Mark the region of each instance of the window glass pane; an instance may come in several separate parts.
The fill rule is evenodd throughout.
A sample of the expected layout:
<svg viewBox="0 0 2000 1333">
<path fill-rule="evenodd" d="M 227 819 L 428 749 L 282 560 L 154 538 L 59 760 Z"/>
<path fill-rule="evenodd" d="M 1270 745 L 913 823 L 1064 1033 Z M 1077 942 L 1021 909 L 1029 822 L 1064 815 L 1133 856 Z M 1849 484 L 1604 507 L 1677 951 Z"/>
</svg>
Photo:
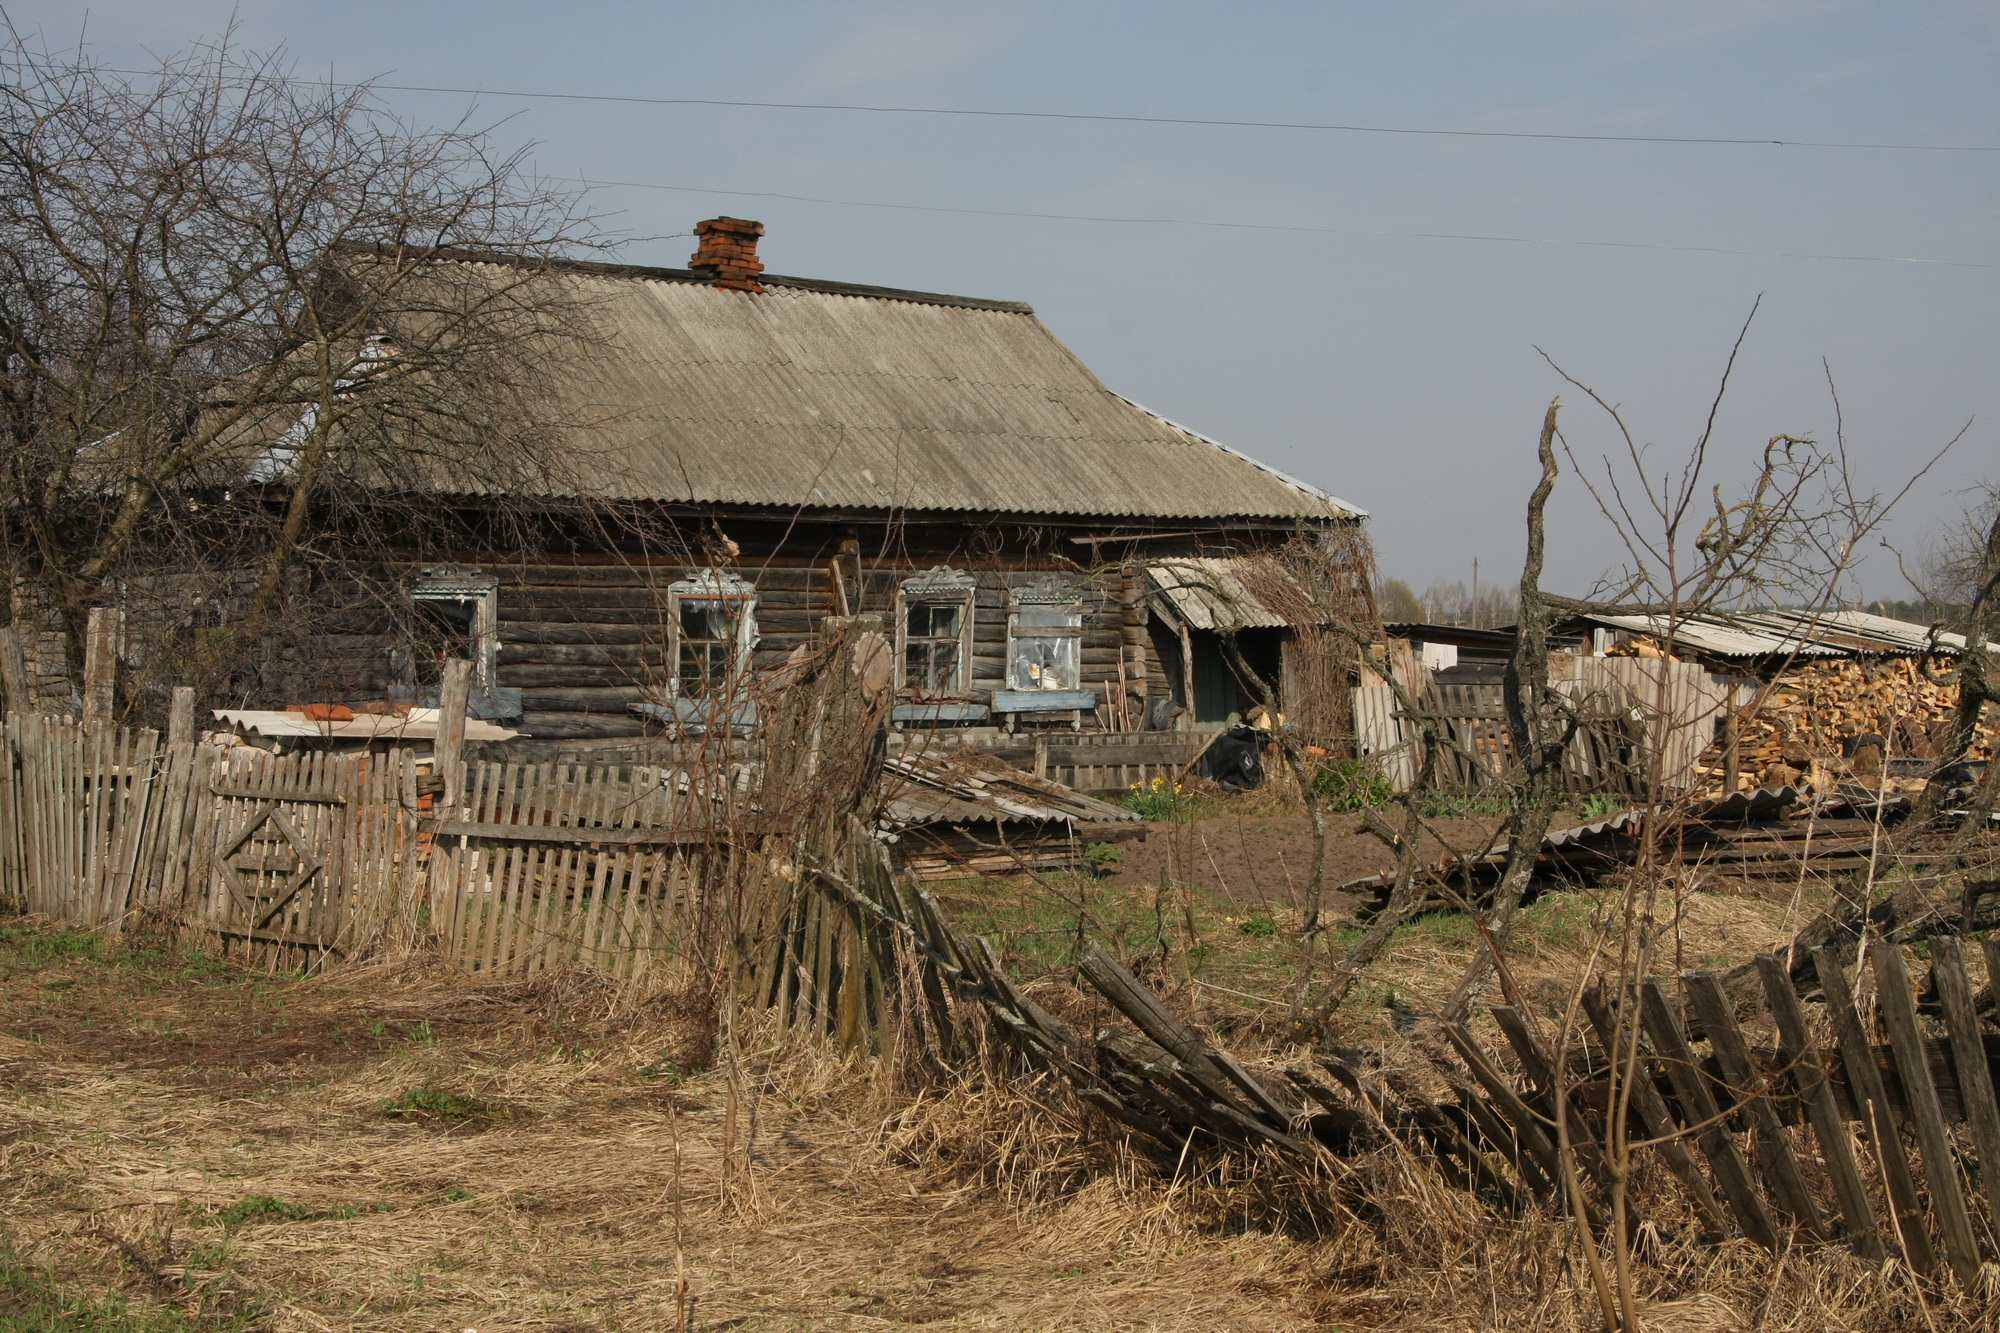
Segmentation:
<svg viewBox="0 0 2000 1333">
<path fill-rule="evenodd" d="M 920 604 L 912 609 L 910 630 L 911 636 L 955 638 L 959 632 L 960 607 L 955 604 Z"/>
<path fill-rule="evenodd" d="M 742 624 L 749 605 L 744 599 L 684 597 L 679 602 L 680 637 L 677 672 L 680 694 L 689 698 L 707 698 L 727 692 L 738 661 Z"/>
<path fill-rule="evenodd" d="M 679 602 L 682 639 L 735 642 L 744 605 L 740 599 L 684 598 Z"/>
<path fill-rule="evenodd" d="M 1014 637 L 1010 646 L 1010 675 L 1013 688 L 1025 690 L 1075 690 L 1078 686 L 1078 649 L 1080 641 L 1077 637 L 1050 637 L 1026 635 Z"/>
<path fill-rule="evenodd" d="M 962 603 L 912 603 L 905 610 L 904 686 L 908 689 L 933 692 L 954 691 L 964 688 L 960 673 L 959 637 L 964 608 Z"/>
<path fill-rule="evenodd" d="M 479 603 L 473 599 L 419 597 L 414 600 L 413 651 L 414 684 L 435 685 L 441 681 L 443 661 L 450 659 L 478 660 L 477 617 Z"/>
</svg>

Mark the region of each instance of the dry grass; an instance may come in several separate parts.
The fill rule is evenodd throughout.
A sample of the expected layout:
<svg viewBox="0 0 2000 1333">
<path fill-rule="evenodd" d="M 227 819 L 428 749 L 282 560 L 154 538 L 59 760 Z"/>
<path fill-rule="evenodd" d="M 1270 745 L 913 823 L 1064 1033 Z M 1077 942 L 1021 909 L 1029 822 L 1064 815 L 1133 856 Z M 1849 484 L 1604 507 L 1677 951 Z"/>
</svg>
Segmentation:
<svg viewBox="0 0 2000 1333">
<path fill-rule="evenodd" d="M 1154 1159 L 1048 1085 L 973 1077 L 945 1086 L 897 1086 L 875 1061 L 766 1049 L 744 1033 L 733 1130 L 728 1078 L 704 1067 L 717 1044 L 700 996 L 670 991 L 634 998 L 582 973 L 522 986 L 481 986 L 415 962 L 298 980 L 250 974 L 147 943 L 101 958 L 86 938 L 20 922 L 0 926 L 0 1239 L 17 1259 L 0 1273 L 0 1328 L 680 1329 L 708 1329 L 1581 1329 L 1596 1326 L 1572 1236 L 1554 1217 L 1499 1218 L 1397 1148 L 1377 1149 L 1321 1180 L 1241 1157 Z M 1772 1258 L 1743 1243 L 1704 1247 L 1671 1207 L 1654 1215 L 1641 1281 L 1654 1330 L 1943 1328 L 1992 1325 L 1992 1311 L 1933 1292 L 1927 1308 L 1902 1272 L 1876 1273 L 1836 1250 Z M 1579 902 L 1553 897 L 1530 909 L 1515 947 L 1518 970 L 1535 985 L 1571 975 L 1583 952 Z M 1465 953 L 1442 918 L 1400 932 L 1381 981 L 1422 1003 L 1454 977 Z M 1689 904 L 1686 948 L 1747 950 L 1767 943 L 1782 907 L 1707 897 Z M 118 1318 L 63 1325 L 25 1322 L 22 1271 L 47 1292 L 130 1301 Z M 1344 1019 L 1359 1036 L 1385 1012 L 1379 991 Z M 1088 1003 L 1049 980 L 1037 992 L 1083 1019 Z M 1195 987 L 1178 996 L 1216 1019 L 1227 998 Z M 751 1165 L 724 1170 L 730 1142 Z"/>
<path fill-rule="evenodd" d="M 746 1058 L 737 1142 L 750 1137 L 751 1171 L 722 1179 L 728 1096 L 718 1073 L 673 1074 L 662 1065 L 701 1037 L 669 1003 L 627 1004 L 584 978 L 526 988 L 477 988 L 419 966 L 338 973 L 309 982 L 242 974 L 170 953 L 103 959 L 18 923 L 0 950 L 0 1231 L 15 1254 L 73 1291 L 121 1288 L 138 1306 L 180 1309 L 199 1327 L 231 1320 L 274 1329 L 651 1329 L 679 1327 L 678 1274 L 687 1274 L 693 1328 L 1285 1328 L 1311 1325 L 1297 1295 L 1311 1272 L 1309 1250 L 1280 1235 L 1182 1236 L 1169 1251 L 1141 1240 L 1101 1147 L 1053 1214 L 908 1162 L 898 1136 L 911 1113 L 887 1095 L 874 1064 L 803 1055 Z M 459 1119 L 383 1115 L 382 1105 L 416 1089 L 444 1090 L 483 1110 Z"/>
</svg>

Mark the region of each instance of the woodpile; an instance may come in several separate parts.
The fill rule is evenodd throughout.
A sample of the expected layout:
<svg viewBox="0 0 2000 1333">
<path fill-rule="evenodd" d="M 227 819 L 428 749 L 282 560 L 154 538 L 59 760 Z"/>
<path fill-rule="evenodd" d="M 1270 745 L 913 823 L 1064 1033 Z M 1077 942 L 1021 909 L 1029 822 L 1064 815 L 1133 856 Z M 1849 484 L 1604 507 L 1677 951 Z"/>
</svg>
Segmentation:
<svg viewBox="0 0 2000 1333">
<path fill-rule="evenodd" d="M 1822 660 L 1796 663 L 1752 694 L 1736 709 L 1739 787 L 1778 786 L 1799 782 L 1878 773 L 1881 757 L 1939 758 L 1948 745 L 1957 699 L 1956 685 L 1925 680 L 1910 657 L 1868 660 Z M 1723 773 L 1724 754 L 1720 728 L 1717 742 L 1703 755 L 1702 774 L 1714 783 Z M 1992 757 L 1997 733 L 1990 725 L 1981 728 L 1971 750 L 1975 758 Z"/>
</svg>

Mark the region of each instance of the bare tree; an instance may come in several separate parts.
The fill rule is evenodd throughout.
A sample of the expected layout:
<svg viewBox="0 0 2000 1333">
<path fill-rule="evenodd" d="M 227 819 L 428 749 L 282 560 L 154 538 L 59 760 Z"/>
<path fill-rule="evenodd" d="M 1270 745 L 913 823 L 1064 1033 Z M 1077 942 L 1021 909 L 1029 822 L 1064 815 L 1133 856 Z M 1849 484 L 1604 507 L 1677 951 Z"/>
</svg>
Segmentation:
<svg viewBox="0 0 2000 1333">
<path fill-rule="evenodd" d="M 585 310 L 545 261 L 606 239 L 571 192 L 544 183 L 472 125 L 419 129 L 389 116 L 366 89 L 298 79 L 281 56 L 241 53 L 226 36 L 132 79 L 105 68 L 87 53 L 35 46 L 10 29 L 0 55 L 0 540 L 15 589 L 60 621 L 75 670 L 86 612 L 116 579 L 175 566 L 221 585 L 254 568 L 235 642 L 250 651 L 271 623 L 295 563 L 332 516 L 416 493 L 513 490 L 560 467 L 559 421 L 543 367 L 555 349 L 589 336 Z M 484 263 L 438 263 L 472 254 Z"/>
<path fill-rule="evenodd" d="M 1506 705 L 1518 763 L 1508 864 L 1481 930 L 1484 944 L 1446 1010 L 1446 1019 L 1462 1019 L 1498 968 L 1511 917 L 1532 866 L 1553 787 L 1547 782 L 1576 726 L 1577 703 L 1549 689 L 1545 633 L 1563 613 L 1618 608 L 1650 616 L 1661 652 L 1671 659 L 1688 619 L 1778 597 L 1812 608 L 1828 609 L 1859 548 L 1930 464 L 1892 497 L 1862 494 L 1853 487 L 1843 436 L 1828 448 L 1802 436 L 1780 435 L 1767 442 L 1740 500 L 1730 504 L 1711 475 L 1717 415 L 1744 335 L 1739 333 L 1702 432 L 1676 469 L 1653 468 L 1617 409 L 1560 366 L 1557 373 L 1601 407 L 1615 428 L 1616 444 L 1594 471 L 1575 469 L 1627 552 L 1629 563 L 1586 600 L 1556 597 L 1539 588 L 1545 504 L 1558 474 L 1555 442 L 1575 468 L 1576 456 L 1557 430 L 1554 404 L 1544 422 L 1539 452 L 1543 475 L 1529 503 L 1530 542 L 1520 592 L 1520 631 L 1507 678 Z M 1579 1205 L 1573 1217 L 1607 1328 L 1637 1329 L 1627 1190 L 1637 1151 L 1627 1120 L 1641 1042 L 1636 988 L 1666 957 L 1677 970 L 1683 962 L 1671 949 L 1687 879 L 1674 834 L 1695 793 L 1676 790 L 1664 766 L 1673 727 L 1687 725 L 1669 706 L 1665 670 L 1647 719 L 1647 787 L 1653 798 L 1632 865 L 1611 883 L 1591 964 L 1580 971 L 1556 1023 L 1554 1124 L 1569 1196 L 1583 1198 L 1566 1082 L 1590 985 L 1599 981 L 1610 1008 L 1603 1037 L 1611 1084 L 1600 1169 L 1612 1203 L 1610 1219 L 1597 1236 Z"/>
</svg>

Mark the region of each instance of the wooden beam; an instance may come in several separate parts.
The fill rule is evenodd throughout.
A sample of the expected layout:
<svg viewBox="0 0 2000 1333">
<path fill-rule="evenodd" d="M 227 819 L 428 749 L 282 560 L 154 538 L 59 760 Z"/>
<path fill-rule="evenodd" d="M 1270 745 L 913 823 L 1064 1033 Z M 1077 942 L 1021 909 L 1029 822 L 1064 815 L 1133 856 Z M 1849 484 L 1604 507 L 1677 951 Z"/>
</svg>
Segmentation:
<svg viewBox="0 0 2000 1333">
<path fill-rule="evenodd" d="M 1647 980 L 1641 985 L 1641 1019 L 1671 1083 L 1693 1137 L 1708 1160 L 1719 1190 L 1748 1238 L 1774 1253 L 1779 1249 L 1775 1228 L 1750 1176 L 1748 1166 L 1723 1123 L 1720 1110 L 1707 1084 L 1707 1075 L 1695 1059 L 1664 992 L 1657 981 Z"/>
<path fill-rule="evenodd" d="M 192 744 L 196 738 L 194 720 L 194 689 L 190 686 L 177 686 L 173 690 L 169 713 L 169 723 L 167 741 L 169 747 Z"/>
<path fill-rule="evenodd" d="M 1970 1295 L 1980 1290 L 1980 1259 L 1951 1144 L 1925 1054 L 1914 998 L 1898 944 L 1880 944 L 1871 954 L 1877 982 L 1877 1007 L 1890 1037 L 1921 1155 L 1933 1212 L 1938 1221 L 1949 1263 L 1962 1288 Z"/>
<path fill-rule="evenodd" d="M 1737 1106 L 1747 1108 L 1747 1120 L 1755 1132 L 1755 1157 L 1770 1199 L 1812 1238 L 1824 1238 L 1821 1215 L 1791 1150 L 1787 1134 L 1765 1087 L 1765 1082 L 1716 976 L 1712 972 L 1694 971 L 1682 974 L 1685 993 L 1704 1030 Z"/>
<path fill-rule="evenodd" d="M 465 837 L 502 841 L 586 845 L 670 846 L 720 844 L 728 839 L 725 831 L 704 828 L 684 829 L 656 828 L 608 828 L 492 823 L 448 819 L 437 824 L 436 835 L 442 837 Z"/>
<path fill-rule="evenodd" d="M 1980 1171 L 1992 1218 L 2000 1221 L 2000 1116 L 1969 980 L 1964 968 L 1962 943 L 1956 936 L 1935 936 L 1928 941 L 1933 960 L 1933 975 L 1951 1037 L 1960 1105 L 1978 1151 Z"/>
<path fill-rule="evenodd" d="M 443 664 L 437 732 L 434 747 L 433 770 L 444 782 L 438 804 L 441 811 L 458 809 L 463 799 L 464 764 L 463 751 L 466 719 L 473 665 L 468 659 L 450 659 Z"/>
</svg>

